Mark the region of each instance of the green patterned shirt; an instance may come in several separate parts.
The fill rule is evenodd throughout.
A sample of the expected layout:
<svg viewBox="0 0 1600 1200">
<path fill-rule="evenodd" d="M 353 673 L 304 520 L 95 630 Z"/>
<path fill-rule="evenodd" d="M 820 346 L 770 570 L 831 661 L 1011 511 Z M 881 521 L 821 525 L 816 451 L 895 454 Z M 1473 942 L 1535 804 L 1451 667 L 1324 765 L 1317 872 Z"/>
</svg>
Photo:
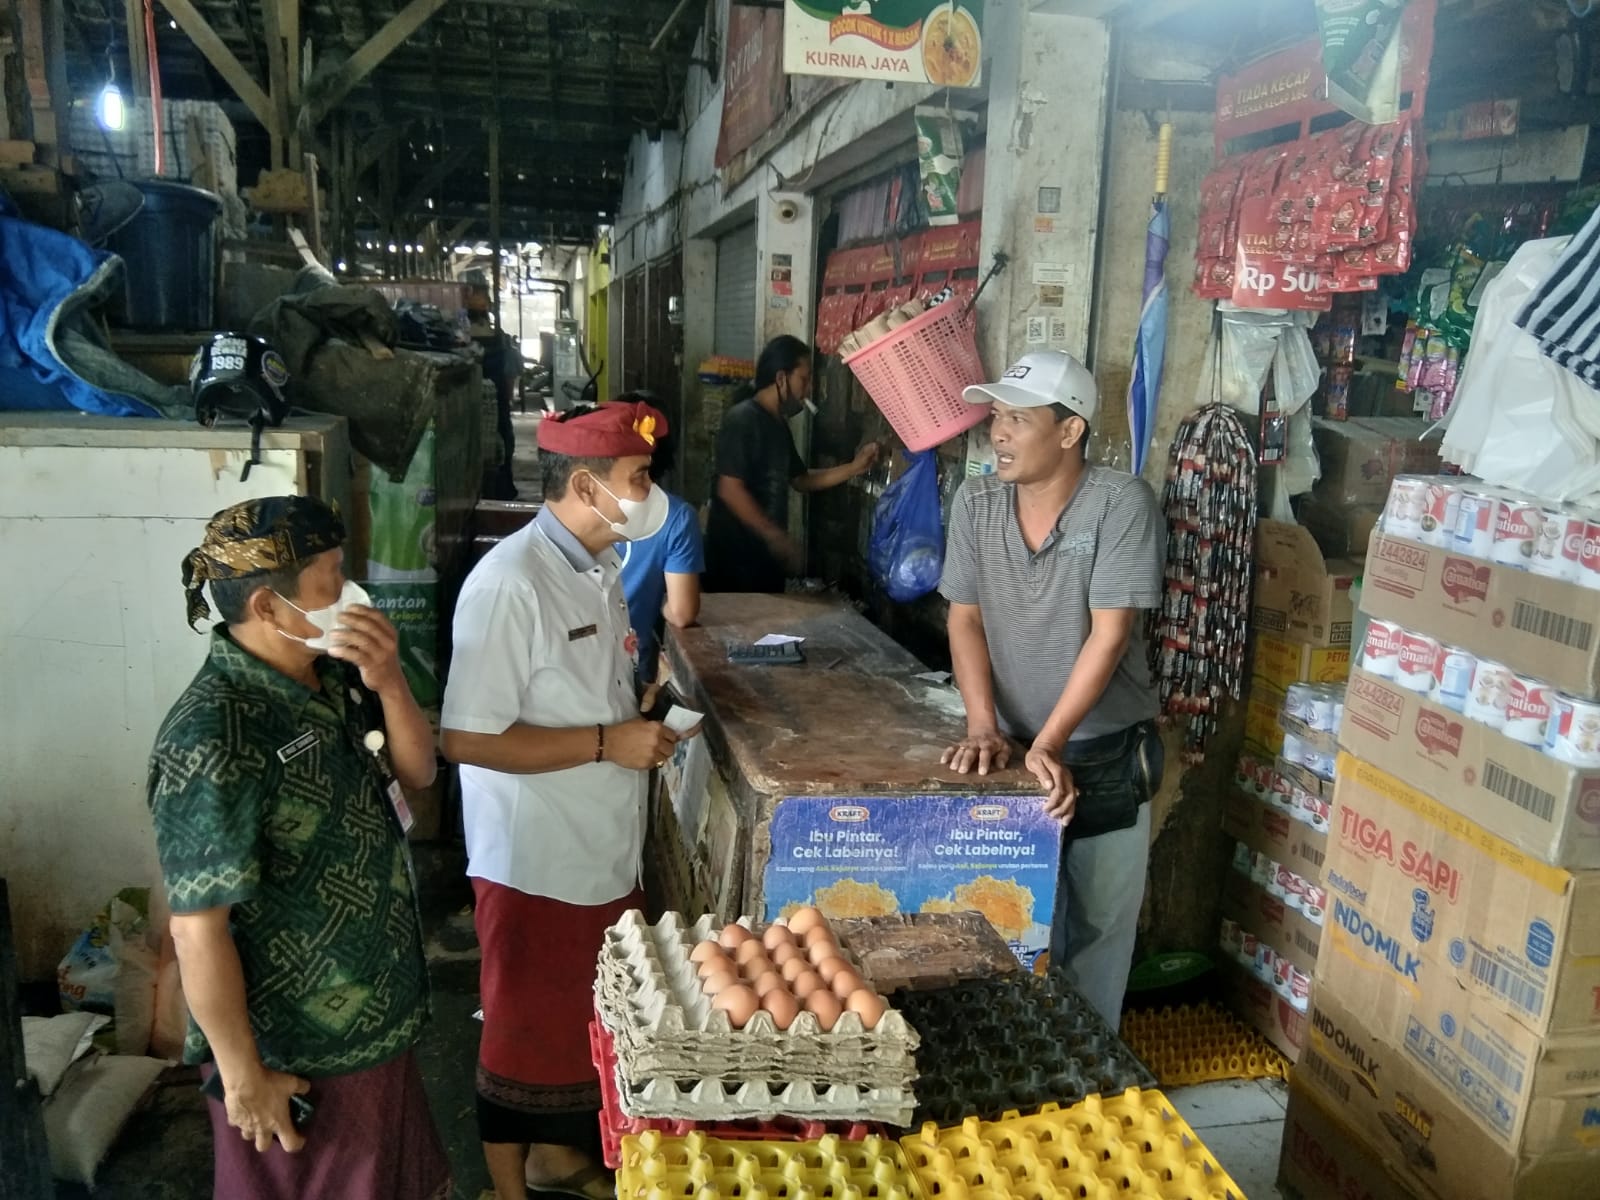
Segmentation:
<svg viewBox="0 0 1600 1200">
<path fill-rule="evenodd" d="M 242 650 L 220 627 L 213 634 L 208 659 L 168 715 L 155 741 L 147 792 L 168 899 L 175 914 L 231 906 L 230 925 L 243 967 L 249 1017 L 263 1061 L 271 1068 L 314 1077 L 344 1074 L 382 1064 L 413 1045 L 428 1014 L 428 986 L 408 848 L 383 787 L 388 761 L 363 748 L 363 735 L 381 724 L 381 708 L 354 671 L 327 657 L 316 664 L 324 689 L 315 693 Z M 204 1036 L 191 1020 L 184 1061 L 201 1062 L 211 1057 Z"/>
</svg>

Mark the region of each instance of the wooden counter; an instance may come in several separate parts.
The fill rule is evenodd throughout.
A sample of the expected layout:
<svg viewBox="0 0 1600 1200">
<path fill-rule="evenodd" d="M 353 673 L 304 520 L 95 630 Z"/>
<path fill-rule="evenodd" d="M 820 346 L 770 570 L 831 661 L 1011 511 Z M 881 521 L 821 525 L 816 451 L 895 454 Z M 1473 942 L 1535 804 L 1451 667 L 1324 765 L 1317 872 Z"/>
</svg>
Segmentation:
<svg viewBox="0 0 1600 1200">
<path fill-rule="evenodd" d="M 927 667 L 837 598 L 711 594 L 703 600 L 700 626 L 667 632 L 666 647 L 675 686 L 688 704 L 706 713 L 703 737 L 683 746 L 664 772 L 653 814 L 654 859 L 673 907 L 771 919 L 799 903 L 815 903 L 833 918 L 970 910 L 979 895 L 1002 895 L 991 922 L 1026 962 L 1047 934 L 1059 848 L 1059 826 L 1043 814 L 1041 792 L 1031 776 L 1018 768 L 985 777 L 956 775 L 939 764 L 944 750 L 965 735 L 964 709 L 954 686 L 919 678 Z M 803 636 L 807 662 L 792 667 L 731 664 L 728 648 L 755 642 L 768 633 Z"/>
</svg>

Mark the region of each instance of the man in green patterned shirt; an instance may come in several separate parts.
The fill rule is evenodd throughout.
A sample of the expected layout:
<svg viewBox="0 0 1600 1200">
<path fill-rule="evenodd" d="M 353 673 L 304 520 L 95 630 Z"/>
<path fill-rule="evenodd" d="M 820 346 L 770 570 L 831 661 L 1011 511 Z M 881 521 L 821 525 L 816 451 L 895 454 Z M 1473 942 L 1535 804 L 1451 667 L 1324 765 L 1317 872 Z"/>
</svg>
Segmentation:
<svg viewBox="0 0 1600 1200">
<path fill-rule="evenodd" d="M 437 768 L 432 731 L 406 686 L 392 626 L 342 574 L 344 530 L 335 512 L 314 498 L 284 497 L 248 502 L 217 514 L 183 567 L 191 627 L 207 614 L 206 583 L 223 621 L 212 630 L 209 656 L 160 729 L 151 761 L 149 797 L 191 1023 L 185 1057 L 221 1088 L 221 1102 L 210 1105 L 216 1145 L 215 1195 L 230 1200 L 293 1196 L 303 1200 L 428 1200 L 449 1194 L 449 1170 L 423 1091 L 412 1048 L 428 1013 L 428 985 L 406 833 L 411 818 L 401 788 L 429 785 Z"/>
</svg>

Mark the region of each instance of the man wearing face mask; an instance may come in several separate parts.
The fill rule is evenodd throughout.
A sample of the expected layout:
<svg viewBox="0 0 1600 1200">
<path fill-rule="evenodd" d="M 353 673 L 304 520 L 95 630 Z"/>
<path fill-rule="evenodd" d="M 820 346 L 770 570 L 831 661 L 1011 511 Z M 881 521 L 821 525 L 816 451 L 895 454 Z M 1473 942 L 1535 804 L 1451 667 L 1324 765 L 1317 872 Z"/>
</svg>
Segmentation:
<svg viewBox="0 0 1600 1200">
<path fill-rule="evenodd" d="M 545 504 L 534 522 L 497 545 L 470 574 L 455 610 L 453 659 L 442 716 L 445 755 L 460 764 L 464 823 L 480 945 L 483 1018 L 477 1079 L 479 1131 L 498 1200 L 523 1200 L 525 1188 L 598 1199 L 615 1191 L 600 1163 L 598 1083 L 585 1032 L 592 1015 L 594 967 L 605 929 L 643 900 L 639 890 L 648 772 L 671 756 L 677 737 L 661 723 L 643 718 L 635 680 L 637 640 L 630 623 L 615 543 L 654 536 L 667 518 L 667 497 L 650 480 L 651 453 L 668 428 L 664 416 L 645 402 L 619 402 L 544 417 L 538 434 Z"/>
<path fill-rule="evenodd" d="M 215 1143 L 215 1195 L 231 1199 L 428 1200 L 450 1194 L 449 1167 L 427 1106 L 413 1048 L 428 1013 L 427 976 L 405 833 L 411 818 L 401 789 L 431 784 L 436 766 L 432 732 L 404 681 L 394 627 L 342 573 L 344 528 L 334 512 L 315 498 L 281 497 L 250 501 L 218 513 L 182 566 L 190 627 L 207 617 L 206 584 L 223 621 L 211 630 L 208 658 L 160 727 L 149 770 L 148 793 L 190 1023 L 184 1054 L 221 1095 L 209 1104 Z"/>
<path fill-rule="evenodd" d="M 758 360 L 753 388 L 724 415 L 716 443 L 716 476 L 707 532 L 705 591 L 714 592 L 782 593 L 788 576 L 804 573 L 805 555 L 788 534 L 790 492 L 812 493 L 827 490 L 864 474 L 878 458 L 879 448 L 874 442 L 863 446 L 853 461 L 833 468 L 808 470 L 796 450 L 787 422 L 804 411 L 817 412 L 810 399 L 813 357 L 809 345 L 786 334 L 770 341 Z"/>
</svg>

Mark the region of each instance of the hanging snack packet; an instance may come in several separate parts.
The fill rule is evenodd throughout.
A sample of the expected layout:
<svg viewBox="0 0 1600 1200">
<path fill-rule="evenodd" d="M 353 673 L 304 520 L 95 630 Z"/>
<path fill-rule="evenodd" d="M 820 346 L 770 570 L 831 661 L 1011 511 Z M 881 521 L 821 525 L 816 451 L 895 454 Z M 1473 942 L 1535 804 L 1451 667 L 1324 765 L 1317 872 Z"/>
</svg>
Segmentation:
<svg viewBox="0 0 1600 1200">
<path fill-rule="evenodd" d="M 930 226 L 956 225 L 960 218 L 957 201 L 965 152 L 961 121 L 976 119 L 974 114 L 927 106 L 917 106 L 914 111 L 917 140 L 922 203 Z"/>
</svg>

